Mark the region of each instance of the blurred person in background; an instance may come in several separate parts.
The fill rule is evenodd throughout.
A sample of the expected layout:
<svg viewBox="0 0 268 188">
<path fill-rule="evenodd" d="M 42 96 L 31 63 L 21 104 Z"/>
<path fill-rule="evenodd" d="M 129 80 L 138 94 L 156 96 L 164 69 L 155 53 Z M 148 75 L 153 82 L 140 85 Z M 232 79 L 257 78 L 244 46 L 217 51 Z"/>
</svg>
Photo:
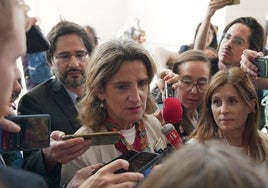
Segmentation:
<svg viewBox="0 0 268 188">
<path fill-rule="evenodd" d="M 66 134 L 73 134 L 82 126 L 77 118 L 78 113 L 76 107 L 77 99 L 81 98 L 84 94 L 85 70 L 89 58 L 94 48 L 93 42 L 89 38 L 84 28 L 76 23 L 65 21 L 59 21 L 50 31 L 47 37 L 50 43 L 50 47 L 46 53 L 48 63 L 50 66 L 54 76 L 31 90 L 21 97 L 18 107 L 18 112 L 23 115 L 34 114 L 50 114 L 51 118 L 51 124 L 50 147 L 41 149 L 34 151 L 24 151 L 24 168 L 37 173 L 43 176 L 51 187 L 59 187 L 61 172 L 61 165 L 77 157 L 90 147 L 90 141 L 86 141 L 81 138 L 77 138 L 65 141 L 61 141 L 61 135 Z"/>
<path fill-rule="evenodd" d="M 26 14 L 29 8 L 23 1 L 11 0 L 2 0 L 0 3 L 0 42 L 1 40 L 0 54 L 1 60 L 0 58 L 1 69 L 0 67 L 1 76 L 0 83 L 1 87 L 0 100 L 0 124 L 1 128 L 7 131 L 14 132 L 19 132 L 20 128 L 12 122 L 5 119 L 5 115 L 10 114 L 12 110 L 9 105 L 11 100 L 12 92 L 16 87 L 15 83 L 18 76 L 18 70 L 16 62 L 17 58 L 25 54 L 26 50 L 26 33 L 36 21 L 36 18 L 29 18 Z M 12 169 L 4 165 L 3 161 L 1 156 L 0 161 L 0 186 L 5 188 L 26 187 L 34 187 L 45 188 L 47 187 L 45 183 L 42 178 L 32 173 L 25 171 L 17 169 Z"/>
<path fill-rule="evenodd" d="M 93 26 L 87 25 L 85 27 L 86 33 L 87 31 L 88 36 L 93 43 L 95 49 L 96 45 L 97 47 L 99 43 L 98 39 L 99 41 L 99 39 L 95 30 L 95 28 L 91 27 Z"/>
</svg>

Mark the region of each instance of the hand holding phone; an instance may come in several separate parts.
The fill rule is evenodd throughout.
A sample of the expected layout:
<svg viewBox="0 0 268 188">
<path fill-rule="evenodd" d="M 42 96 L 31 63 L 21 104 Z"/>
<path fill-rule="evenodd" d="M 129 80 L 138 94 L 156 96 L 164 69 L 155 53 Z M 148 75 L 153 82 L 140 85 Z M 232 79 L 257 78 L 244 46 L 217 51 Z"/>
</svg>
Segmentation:
<svg viewBox="0 0 268 188">
<path fill-rule="evenodd" d="M 121 175 L 116 175 L 114 174 L 114 170 L 122 168 L 122 169 L 126 169 L 128 165 L 127 161 L 118 159 L 106 165 L 99 169 L 100 173 L 94 173 L 90 176 L 85 176 L 88 177 L 80 186 L 81 187 L 103 187 L 103 185 L 106 185 L 106 187 L 125 187 L 126 184 L 131 186 L 132 187 L 137 187 L 137 184 L 143 180 L 144 176 L 143 175 L 139 173 L 127 172 L 128 174 L 122 177 Z M 95 180 L 97 179 L 100 181 L 92 181 Z M 87 174 L 89 174 L 88 170 Z"/>
<path fill-rule="evenodd" d="M 227 5 L 235 5 L 240 4 L 240 0 L 229 0 L 229 4 Z"/>
<path fill-rule="evenodd" d="M 42 153 L 45 160 L 54 161 L 63 164 L 67 163 L 78 157 L 87 150 L 91 147 L 91 142 L 86 140 L 80 139 L 72 139 L 64 141 L 62 139 L 62 135 L 66 134 L 62 131 L 56 130 L 50 134 L 50 146 L 42 149 Z M 70 156 L 70 151 L 75 151 L 71 154 Z"/>
<path fill-rule="evenodd" d="M 10 120 L 5 118 L 6 117 L 2 117 L 0 120 L 0 130 L 2 129 L 9 132 L 13 132 L 18 133 L 20 131 L 20 127 L 15 123 L 11 121 Z"/>
<path fill-rule="evenodd" d="M 153 166 L 157 163 L 160 158 L 160 154 L 156 153 L 146 152 L 138 152 L 131 150 L 114 159 L 106 164 L 107 165 L 118 159 L 123 159 L 128 161 L 129 162 L 129 166 L 127 170 L 122 168 L 118 170 L 117 170 L 113 173 L 117 174 L 125 172 L 139 172 L 146 176 L 151 172 Z"/>
<path fill-rule="evenodd" d="M 264 77 L 268 78 L 268 57 L 257 57 L 259 58 L 255 58 L 253 62 L 258 68 L 257 76 L 258 75 L 260 77 Z"/>
<path fill-rule="evenodd" d="M 165 82 L 165 100 L 166 98 L 175 97 L 175 90 L 173 89 L 171 84 L 167 84 L 167 82 Z"/>
<path fill-rule="evenodd" d="M 28 150 L 37 149 L 41 148 L 48 147 L 50 142 L 49 137 L 51 127 L 50 122 L 50 115 L 48 114 L 37 114 L 35 115 L 25 115 L 11 116 L 5 117 L 18 125 L 19 125 L 21 129 L 18 133 L 14 133 L 6 131 L 7 130 L 0 129 L 0 152 L 6 152 L 20 150 Z"/>
<path fill-rule="evenodd" d="M 42 33 L 40 29 L 37 25 L 32 25 L 32 26 L 29 31 L 26 32 L 26 39 L 27 53 L 35 53 L 44 51 L 48 50 L 50 46 L 49 42 L 45 36 Z"/>
</svg>

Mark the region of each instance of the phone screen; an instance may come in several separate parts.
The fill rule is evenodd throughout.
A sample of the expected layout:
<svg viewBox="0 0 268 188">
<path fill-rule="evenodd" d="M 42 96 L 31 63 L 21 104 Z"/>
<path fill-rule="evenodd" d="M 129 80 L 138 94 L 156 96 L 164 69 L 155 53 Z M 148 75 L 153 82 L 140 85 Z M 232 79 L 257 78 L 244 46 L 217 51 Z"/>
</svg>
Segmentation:
<svg viewBox="0 0 268 188">
<path fill-rule="evenodd" d="M 2 152 L 6 152 L 18 150 L 28 150 L 40 148 L 48 147 L 50 142 L 49 141 L 50 131 L 51 127 L 50 122 L 50 115 L 46 114 L 40 114 L 36 115 L 26 115 L 10 116 L 6 118 L 14 122 L 21 127 L 21 129 L 19 133 L 13 133 L 0 129 L 0 151 Z"/>
<path fill-rule="evenodd" d="M 133 157 L 129 159 L 129 163 L 130 165 L 128 171 L 139 172 L 143 173 L 145 177 L 146 176 L 150 173 L 150 172 L 152 168 L 155 163 L 159 158 L 159 154 L 155 153 L 143 152 L 139 152 Z"/>
<path fill-rule="evenodd" d="M 133 152 L 132 150 L 132 152 L 125 154 L 122 155 L 115 159 L 121 158 L 127 160 L 128 160 L 129 164 L 128 172 L 138 172 L 142 173 L 145 177 L 150 173 L 153 166 L 154 165 L 155 165 L 160 158 L 160 154 L 156 153 L 144 152 Z M 126 170 L 122 169 L 118 169 L 120 170 L 115 171 L 115 173 L 119 173 L 126 172 Z M 128 158 L 125 157 L 128 156 Z"/>
</svg>

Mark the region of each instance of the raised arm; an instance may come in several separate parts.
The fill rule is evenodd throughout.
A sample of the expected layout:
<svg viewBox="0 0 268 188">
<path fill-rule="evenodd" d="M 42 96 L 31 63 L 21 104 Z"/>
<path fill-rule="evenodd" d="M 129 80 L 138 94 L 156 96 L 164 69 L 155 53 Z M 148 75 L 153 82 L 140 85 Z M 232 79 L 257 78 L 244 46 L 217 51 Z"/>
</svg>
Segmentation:
<svg viewBox="0 0 268 188">
<path fill-rule="evenodd" d="M 194 49 L 203 50 L 205 50 L 206 46 L 207 37 L 210 25 L 211 19 L 214 14 L 217 10 L 222 8 L 226 6 L 229 2 L 229 0 L 210 0 L 209 3 L 207 11 L 204 19 L 200 26 L 195 38 L 194 45 Z"/>
</svg>

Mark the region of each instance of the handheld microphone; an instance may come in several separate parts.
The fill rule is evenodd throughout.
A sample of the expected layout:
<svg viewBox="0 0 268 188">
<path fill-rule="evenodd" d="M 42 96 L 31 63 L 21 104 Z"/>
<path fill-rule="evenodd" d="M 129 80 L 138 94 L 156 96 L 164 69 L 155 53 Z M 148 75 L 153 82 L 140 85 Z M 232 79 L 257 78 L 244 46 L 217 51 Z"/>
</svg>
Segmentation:
<svg viewBox="0 0 268 188">
<path fill-rule="evenodd" d="M 172 124 L 179 123 L 177 122 L 181 121 L 183 112 L 182 106 L 180 102 L 177 98 L 172 97 L 170 98 L 166 98 L 163 105 L 163 109 L 162 114 L 163 118 L 167 124 L 166 124 L 162 127 L 161 131 L 165 136 L 171 145 L 174 149 L 179 149 L 184 143 L 182 139 L 179 134 L 175 128 Z"/>
<path fill-rule="evenodd" d="M 180 121 L 181 121 L 183 112 L 182 106 L 180 102 L 177 98 L 167 98 L 164 100 L 162 114 L 164 121 L 168 123 L 174 124 Z"/>
<path fill-rule="evenodd" d="M 161 129 L 161 131 L 165 136 L 174 149 L 178 149 L 184 144 L 182 139 L 179 135 L 175 128 L 172 124 L 168 123 L 169 124 L 165 124 Z"/>
</svg>

